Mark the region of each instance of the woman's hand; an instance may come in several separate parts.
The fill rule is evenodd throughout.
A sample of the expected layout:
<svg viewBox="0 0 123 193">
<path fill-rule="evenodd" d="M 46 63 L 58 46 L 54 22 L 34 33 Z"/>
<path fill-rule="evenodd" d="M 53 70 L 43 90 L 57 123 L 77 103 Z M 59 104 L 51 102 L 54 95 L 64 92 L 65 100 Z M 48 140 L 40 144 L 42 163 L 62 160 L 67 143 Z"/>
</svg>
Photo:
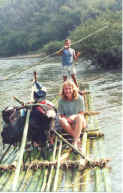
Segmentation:
<svg viewBox="0 0 123 193">
<path fill-rule="evenodd" d="M 64 115 L 60 115 L 59 117 L 60 121 L 62 119 L 66 119 L 69 124 L 72 124 L 73 122 L 73 120 L 68 117 L 67 117 Z"/>
</svg>

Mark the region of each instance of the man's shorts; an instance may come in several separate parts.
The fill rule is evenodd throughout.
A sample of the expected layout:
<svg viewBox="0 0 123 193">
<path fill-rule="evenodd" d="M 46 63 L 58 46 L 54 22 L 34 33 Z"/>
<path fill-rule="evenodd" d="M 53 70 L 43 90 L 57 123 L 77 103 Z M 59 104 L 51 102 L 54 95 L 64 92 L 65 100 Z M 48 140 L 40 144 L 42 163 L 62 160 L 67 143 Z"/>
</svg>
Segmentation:
<svg viewBox="0 0 123 193">
<path fill-rule="evenodd" d="M 63 73 L 62 71 L 63 75 L 64 76 L 68 76 L 73 74 L 77 74 L 76 73 L 75 65 L 74 64 L 67 66 L 68 65 L 63 66 Z"/>
</svg>

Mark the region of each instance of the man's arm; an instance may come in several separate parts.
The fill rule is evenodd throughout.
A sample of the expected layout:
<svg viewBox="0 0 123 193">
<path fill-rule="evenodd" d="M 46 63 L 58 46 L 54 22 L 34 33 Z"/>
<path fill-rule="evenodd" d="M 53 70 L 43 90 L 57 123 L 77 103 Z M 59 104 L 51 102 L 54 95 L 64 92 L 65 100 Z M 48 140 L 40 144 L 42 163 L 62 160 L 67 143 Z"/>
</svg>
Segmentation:
<svg viewBox="0 0 123 193">
<path fill-rule="evenodd" d="M 60 56 L 61 54 L 62 56 L 63 49 L 63 48 L 59 50 L 55 53 Z"/>
<path fill-rule="evenodd" d="M 80 52 L 78 51 L 76 54 L 74 51 L 74 60 L 77 61 L 79 56 L 80 56 Z"/>
</svg>

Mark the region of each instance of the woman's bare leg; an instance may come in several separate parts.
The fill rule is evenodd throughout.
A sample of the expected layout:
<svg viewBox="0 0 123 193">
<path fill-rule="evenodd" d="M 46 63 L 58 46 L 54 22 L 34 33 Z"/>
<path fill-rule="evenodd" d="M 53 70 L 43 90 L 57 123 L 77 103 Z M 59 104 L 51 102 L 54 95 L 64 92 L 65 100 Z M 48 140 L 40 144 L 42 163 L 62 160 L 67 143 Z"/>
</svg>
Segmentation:
<svg viewBox="0 0 123 193">
<path fill-rule="evenodd" d="M 82 128 L 82 116 L 80 114 L 76 116 L 75 120 L 76 122 L 74 132 L 74 141 L 78 141 L 80 138 L 80 136 Z"/>
<path fill-rule="evenodd" d="M 80 145 L 81 141 L 80 143 L 80 136 L 82 129 L 86 128 L 86 121 L 84 117 L 84 115 L 80 114 L 76 114 L 78 115 L 74 115 L 70 117 L 71 119 L 75 121 L 75 124 L 73 132 L 74 144 L 76 146 Z"/>
<path fill-rule="evenodd" d="M 84 117 L 84 115 L 80 114 L 76 114 L 78 115 L 73 115 L 69 117 L 72 121 L 73 123 L 74 124 L 70 124 L 66 118 L 60 118 L 59 123 L 60 121 L 60 124 L 64 130 L 72 136 L 74 140 L 74 143 L 75 147 L 79 147 L 78 146 L 80 143 L 80 136 L 82 129 L 86 127 L 86 121 Z M 74 123 L 75 120 L 75 125 Z"/>
<path fill-rule="evenodd" d="M 74 135 L 74 131 L 72 127 L 67 120 L 68 119 L 62 118 L 59 120 L 61 126 L 62 126 L 63 129 L 73 137 L 74 137 L 75 133 Z"/>
</svg>

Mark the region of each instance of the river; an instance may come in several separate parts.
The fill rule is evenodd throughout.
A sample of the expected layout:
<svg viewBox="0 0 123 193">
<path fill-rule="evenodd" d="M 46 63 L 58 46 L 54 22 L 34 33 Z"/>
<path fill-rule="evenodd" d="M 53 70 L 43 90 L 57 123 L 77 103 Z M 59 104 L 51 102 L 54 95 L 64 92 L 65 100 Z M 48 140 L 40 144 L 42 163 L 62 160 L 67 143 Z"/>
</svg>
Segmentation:
<svg viewBox="0 0 123 193">
<path fill-rule="evenodd" d="M 77 77 L 80 82 L 84 84 L 89 83 L 91 87 L 91 91 L 94 98 L 94 110 L 102 112 L 98 116 L 98 122 L 100 129 L 104 132 L 105 138 L 105 149 L 107 157 L 111 157 L 111 164 L 110 162 L 111 169 L 112 192 L 122 192 L 122 188 L 121 185 L 122 181 L 121 170 L 122 169 L 121 164 L 123 160 L 122 151 L 122 136 L 121 125 L 122 103 L 122 72 L 119 70 L 111 71 L 107 71 L 109 72 L 103 70 L 97 71 L 93 69 L 88 69 L 86 63 L 80 62 L 77 66 Z M 48 99 L 53 99 L 58 93 L 62 82 L 61 71 L 61 67 L 60 63 L 53 63 L 46 61 L 46 63 L 41 63 L 39 66 L 39 58 L 25 58 L 23 59 L 1 59 L 0 62 L 0 111 L 4 108 L 9 105 L 17 105 L 13 98 L 14 95 L 26 102 L 30 100 L 31 87 L 32 83 L 33 76 L 32 75 L 34 70 L 36 70 L 38 74 L 38 78 L 39 82 L 43 84 L 47 89 Z"/>
</svg>

